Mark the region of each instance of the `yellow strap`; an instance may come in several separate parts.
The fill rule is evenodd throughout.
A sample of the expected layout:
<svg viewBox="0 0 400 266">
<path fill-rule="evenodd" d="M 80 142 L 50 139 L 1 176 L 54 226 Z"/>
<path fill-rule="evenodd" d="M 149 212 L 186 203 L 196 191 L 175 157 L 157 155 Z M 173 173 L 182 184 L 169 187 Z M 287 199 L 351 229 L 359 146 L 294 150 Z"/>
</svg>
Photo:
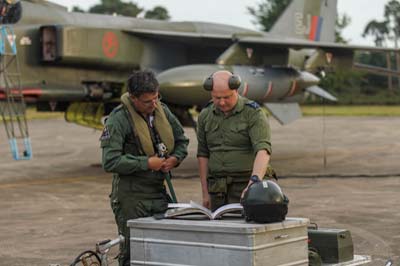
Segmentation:
<svg viewBox="0 0 400 266">
<path fill-rule="evenodd" d="M 132 120 L 134 124 L 134 129 L 137 136 L 145 154 L 148 156 L 153 156 L 155 153 L 153 143 L 151 137 L 149 128 L 144 118 L 139 114 L 135 110 L 129 96 L 129 93 L 126 93 L 121 96 L 121 101 L 130 113 Z M 162 141 L 166 146 L 170 154 L 174 149 L 174 140 L 173 131 L 171 126 L 165 114 L 164 110 L 159 101 L 158 101 L 156 106 L 155 113 L 154 125 Z"/>
</svg>

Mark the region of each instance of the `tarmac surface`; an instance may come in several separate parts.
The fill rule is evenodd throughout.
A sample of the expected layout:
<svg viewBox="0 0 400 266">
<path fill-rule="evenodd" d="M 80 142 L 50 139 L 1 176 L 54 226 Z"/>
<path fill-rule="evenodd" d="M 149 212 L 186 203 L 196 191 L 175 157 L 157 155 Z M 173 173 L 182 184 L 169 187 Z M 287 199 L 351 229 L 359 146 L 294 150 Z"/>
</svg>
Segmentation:
<svg viewBox="0 0 400 266">
<path fill-rule="evenodd" d="M 290 200 L 288 217 L 306 217 L 322 227 L 350 229 L 356 254 L 372 255 L 373 262 L 368 265 L 383 265 L 390 257 L 396 265 L 400 265 L 400 140 L 400 118 L 364 117 L 306 117 L 286 126 L 279 126 L 275 120 L 271 120 L 273 151 L 272 163 L 281 178 L 279 183 Z M 59 119 L 35 120 L 29 122 L 34 158 L 29 161 L 14 161 L 11 156 L 3 127 L 0 123 L 0 265 L 69 265 L 81 251 L 94 248 L 96 242 L 106 239 L 113 239 L 118 235 L 108 200 L 111 184 L 111 175 L 104 172 L 100 166 L 101 153 L 98 140 L 100 132 L 65 122 Z M 185 129 L 191 140 L 189 150 L 190 154 L 181 167 L 173 172 L 175 189 L 180 202 L 196 201 L 202 202 L 195 155 L 196 141 L 193 129 Z"/>
</svg>

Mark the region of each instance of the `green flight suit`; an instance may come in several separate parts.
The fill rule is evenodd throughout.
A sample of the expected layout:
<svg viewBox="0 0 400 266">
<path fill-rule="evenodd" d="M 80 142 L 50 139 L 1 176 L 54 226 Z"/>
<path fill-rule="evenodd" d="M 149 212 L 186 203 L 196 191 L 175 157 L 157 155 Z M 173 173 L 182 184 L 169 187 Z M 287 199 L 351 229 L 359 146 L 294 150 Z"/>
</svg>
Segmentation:
<svg viewBox="0 0 400 266">
<path fill-rule="evenodd" d="M 207 107 L 203 109 L 199 116 L 197 129 L 198 145 L 197 157 L 204 157 L 208 158 L 208 173 L 207 180 L 208 190 L 210 197 L 211 209 L 214 210 L 223 205 L 226 204 L 240 201 L 241 193 L 248 183 L 251 174 L 256 153 L 261 150 L 265 150 L 271 155 L 270 129 L 267 117 L 258 104 L 243 97 L 239 96 L 238 102 L 230 114 L 226 115 L 218 109 L 211 102 Z"/>
<path fill-rule="evenodd" d="M 121 105 L 112 111 L 106 122 L 101 138 L 102 156 L 102 162 L 104 170 L 113 173 L 112 190 L 110 197 L 111 207 L 114 213 L 119 233 L 125 237 L 125 243 L 121 244 L 119 262 L 120 265 L 129 265 L 130 259 L 129 231 L 127 227 L 127 220 L 136 218 L 152 216 L 156 213 L 164 212 L 167 208 L 168 198 L 164 184 L 165 174 L 160 171 L 153 171 L 148 168 L 147 162 L 148 158 L 142 150 L 138 141 L 133 132 L 131 120 L 128 110 Z M 181 125 L 177 119 L 166 106 L 162 104 L 164 111 L 173 131 L 175 147 L 173 151 L 168 154 L 174 156 L 181 162 L 187 155 L 187 147 L 189 140 L 185 137 L 183 129 Z"/>
</svg>

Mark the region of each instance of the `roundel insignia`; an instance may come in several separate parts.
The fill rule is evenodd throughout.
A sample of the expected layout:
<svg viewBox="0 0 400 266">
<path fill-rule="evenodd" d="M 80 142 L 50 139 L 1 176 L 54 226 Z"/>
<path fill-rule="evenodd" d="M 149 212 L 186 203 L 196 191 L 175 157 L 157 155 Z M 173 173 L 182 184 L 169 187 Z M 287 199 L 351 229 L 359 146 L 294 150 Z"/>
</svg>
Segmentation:
<svg viewBox="0 0 400 266">
<path fill-rule="evenodd" d="M 109 130 L 107 126 L 106 125 L 103 129 L 102 134 L 99 140 L 102 141 L 104 141 L 110 139 L 111 136 Z"/>
<path fill-rule="evenodd" d="M 119 43 L 118 38 L 115 33 L 111 32 L 107 32 L 103 35 L 102 44 L 103 52 L 105 56 L 109 58 L 113 58 L 117 55 L 119 47 Z"/>
</svg>

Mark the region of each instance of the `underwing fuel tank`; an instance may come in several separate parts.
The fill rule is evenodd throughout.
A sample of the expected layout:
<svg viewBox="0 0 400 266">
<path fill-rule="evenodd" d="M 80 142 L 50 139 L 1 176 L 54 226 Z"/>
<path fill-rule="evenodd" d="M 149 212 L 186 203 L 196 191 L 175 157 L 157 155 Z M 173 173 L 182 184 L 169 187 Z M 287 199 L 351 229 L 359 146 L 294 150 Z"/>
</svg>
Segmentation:
<svg viewBox="0 0 400 266">
<path fill-rule="evenodd" d="M 263 68 L 248 66 L 210 65 L 188 65 L 186 66 L 172 68 L 160 73 L 157 77 L 160 84 L 160 90 L 163 98 L 167 103 L 190 106 L 196 105 L 201 106 L 207 103 L 210 99 L 210 93 L 206 91 L 202 88 L 203 82 L 209 75 L 219 70 L 227 70 L 242 77 L 242 84 L 239 89 L 240 94 L 259 103 L 285 101 L 289 101 L 292 96 L 302 93 L 309 87 L 319 84 L 319 78 L 309 72 L 299 71 L 290 67 L 267 67 Z"/>
</svg>

